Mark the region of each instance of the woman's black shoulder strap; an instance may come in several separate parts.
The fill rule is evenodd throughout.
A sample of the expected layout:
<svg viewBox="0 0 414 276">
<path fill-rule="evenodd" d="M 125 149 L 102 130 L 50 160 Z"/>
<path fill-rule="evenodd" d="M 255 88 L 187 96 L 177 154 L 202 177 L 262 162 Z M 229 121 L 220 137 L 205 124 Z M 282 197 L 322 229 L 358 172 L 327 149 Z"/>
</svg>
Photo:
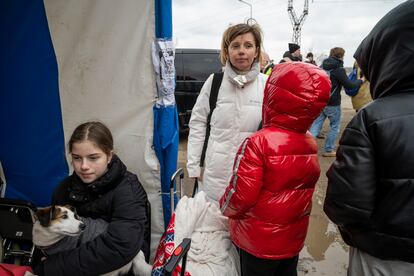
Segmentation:
<svg viewBox="0 0 414 276">
<path fill-rule="evenodd" d="M 211 117 L 214 110 L 215 109 L 219 91 L 223 77 L 224 73 L 220 72 L 221 73 L 214 73 L 211 89 L 210 94 L 209 101 L 210 111 L 207 118 L 206 129 L 206 133 L 200 160 L 200 167 L 203 167 L 205 158 L 206 151 L 210 134 L 211 127 L 210 123 L 211 121 Z"/>
</svg>

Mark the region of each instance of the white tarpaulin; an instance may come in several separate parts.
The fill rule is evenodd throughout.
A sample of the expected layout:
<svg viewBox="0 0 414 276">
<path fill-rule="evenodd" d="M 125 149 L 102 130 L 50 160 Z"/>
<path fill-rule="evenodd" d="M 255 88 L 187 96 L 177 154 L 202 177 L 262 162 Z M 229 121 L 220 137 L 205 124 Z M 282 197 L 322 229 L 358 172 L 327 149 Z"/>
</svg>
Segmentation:
<svg viewBox="0 0 414 276">
<path fill-rule="evenodd" d="M 113 132 L 116 152 L 131 171 L 137 174 L 146 190 L 152 206 L 152 250 L 156 246 L 164 227 L 160 194 L 160 177 L 159 164 L 152 147 L 153 123 L 153 107 L 156 95 L 155 80 L 151 56 L 151 44 L 154 39 L 154 2 L 129 0 L 118 1 L 106 0 L 85 1 L 45 0 L 45 7 L 54 49 L 57 57 L 59 76 L 59 85 L 64 132 L 66 143 L 74 128 L 80 123 L 91 120 L 103 121 Z"/>
</svg>

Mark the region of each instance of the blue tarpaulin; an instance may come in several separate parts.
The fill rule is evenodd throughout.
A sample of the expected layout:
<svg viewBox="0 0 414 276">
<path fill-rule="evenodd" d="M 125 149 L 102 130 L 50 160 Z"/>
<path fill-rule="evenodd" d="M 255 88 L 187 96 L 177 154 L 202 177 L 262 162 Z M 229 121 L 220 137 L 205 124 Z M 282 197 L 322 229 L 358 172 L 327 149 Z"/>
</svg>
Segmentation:
<svg viewBox="0 0 414 276">
<path fill-rule="evenodd" d="M 178 121 L 177 110 L 175 106 L 169 106 L 167 107 L 154 107 L 154 148 L 160 163 L 161 171 L 161 177 L 162 199 L 164 215 L 164 225 L 167 226 L 170 219 L 171 208 L 170 205 L 170 178 L 177 168 L 178 142 Z"/>
<path fill-rule="evenodd" d="M 28 200 L 40 206 L 48 205 L 54 188 L 62 179 L 68 175 L 68 169 L 65 155 L 64 138 L 58 82 L 58 67 L 50 35 L 43 0 L 15 0 L 0 2 L 0 31 L 2 38 L 0 45 L 0 130 L 0 158 L 7 182 L 6 197 L 23 199 Z"/>
</svg>

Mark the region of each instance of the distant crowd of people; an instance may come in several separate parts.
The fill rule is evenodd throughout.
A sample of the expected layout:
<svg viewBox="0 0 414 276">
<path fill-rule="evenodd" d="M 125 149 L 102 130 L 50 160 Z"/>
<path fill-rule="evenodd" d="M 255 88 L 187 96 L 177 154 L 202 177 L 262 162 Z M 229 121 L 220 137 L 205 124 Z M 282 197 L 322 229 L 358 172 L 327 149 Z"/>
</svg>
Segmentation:
<svg viewBox="0 0 414 276">
<path fill-rule="evenodd" d="M 312 135 L 320 139 L 326 139 L 324 150 L 323 157 L 336 157 L 336 141 L 340 131 L 341 117 L 341 92 L 343 88 L 350 90 L 355 89 L 356 93 L 351 95 L 353 107 L 357 111 L 368 103 L 372 101 L 369 89 L 369 83 L 365 78 L 361 70 L 355 62 L 354 69 L 358 71 L 356 80 L 349 79 L 345 70 L 343 63 L 345 51 L 342 47 L 333 47 L 330 52 L 329 57 L 323 60 L 320 66 L 329 76 L 331 81 L 331 95 L 327 105 L 315 120 L 309 129 Z M 294 43 L 288 43 L 289 50 L 285 52 L 279 64 L 287 62 L 299 61 L 303 61 L 300 46 Z M 266 75 L 270 75 L 276 65 L 272 62 L 267 53 L 263 53 L 263 60 L 261 66 L 261 72 Z M 317 65 L 312 52 L 308 52 L 304 61 L 306 63 Z M 323 132 L 323 126 L 326 119 L 329 119 L 329 130 L 326 136 Z"/>
</svg>

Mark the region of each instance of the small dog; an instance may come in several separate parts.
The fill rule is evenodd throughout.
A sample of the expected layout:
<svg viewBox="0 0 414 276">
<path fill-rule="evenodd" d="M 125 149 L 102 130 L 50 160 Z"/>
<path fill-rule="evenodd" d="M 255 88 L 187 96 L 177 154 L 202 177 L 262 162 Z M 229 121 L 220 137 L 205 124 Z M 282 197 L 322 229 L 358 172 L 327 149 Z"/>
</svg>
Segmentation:
<svg viewBox="0 0 414 276">
<path fill-rule="evenodd" d="M 75 248 L 80 243 L 84 243 L 93 239 L 102 233 L 106 231 L 108 223 L 101 219 L 81 218 L 76 214 L 75 209 L 69 206 L 59 206 L 57 205 L 43 208 L 39 208 L 35 214 L 36 220 L 32 229 L 33 242 L 46 256 L 59 252 Z M 141 250 L 132 261 L 120 268 L 114 271 L 102 275 L 113 276 L 126 274 L 132 267 L 135 275 L 140 275 L 145 276 L 151 274 L 151 266 L 145 262 L 144 254 Z M 30 273 L 26 273 L 25 276 L 34 275 Z"/>
</svg>

